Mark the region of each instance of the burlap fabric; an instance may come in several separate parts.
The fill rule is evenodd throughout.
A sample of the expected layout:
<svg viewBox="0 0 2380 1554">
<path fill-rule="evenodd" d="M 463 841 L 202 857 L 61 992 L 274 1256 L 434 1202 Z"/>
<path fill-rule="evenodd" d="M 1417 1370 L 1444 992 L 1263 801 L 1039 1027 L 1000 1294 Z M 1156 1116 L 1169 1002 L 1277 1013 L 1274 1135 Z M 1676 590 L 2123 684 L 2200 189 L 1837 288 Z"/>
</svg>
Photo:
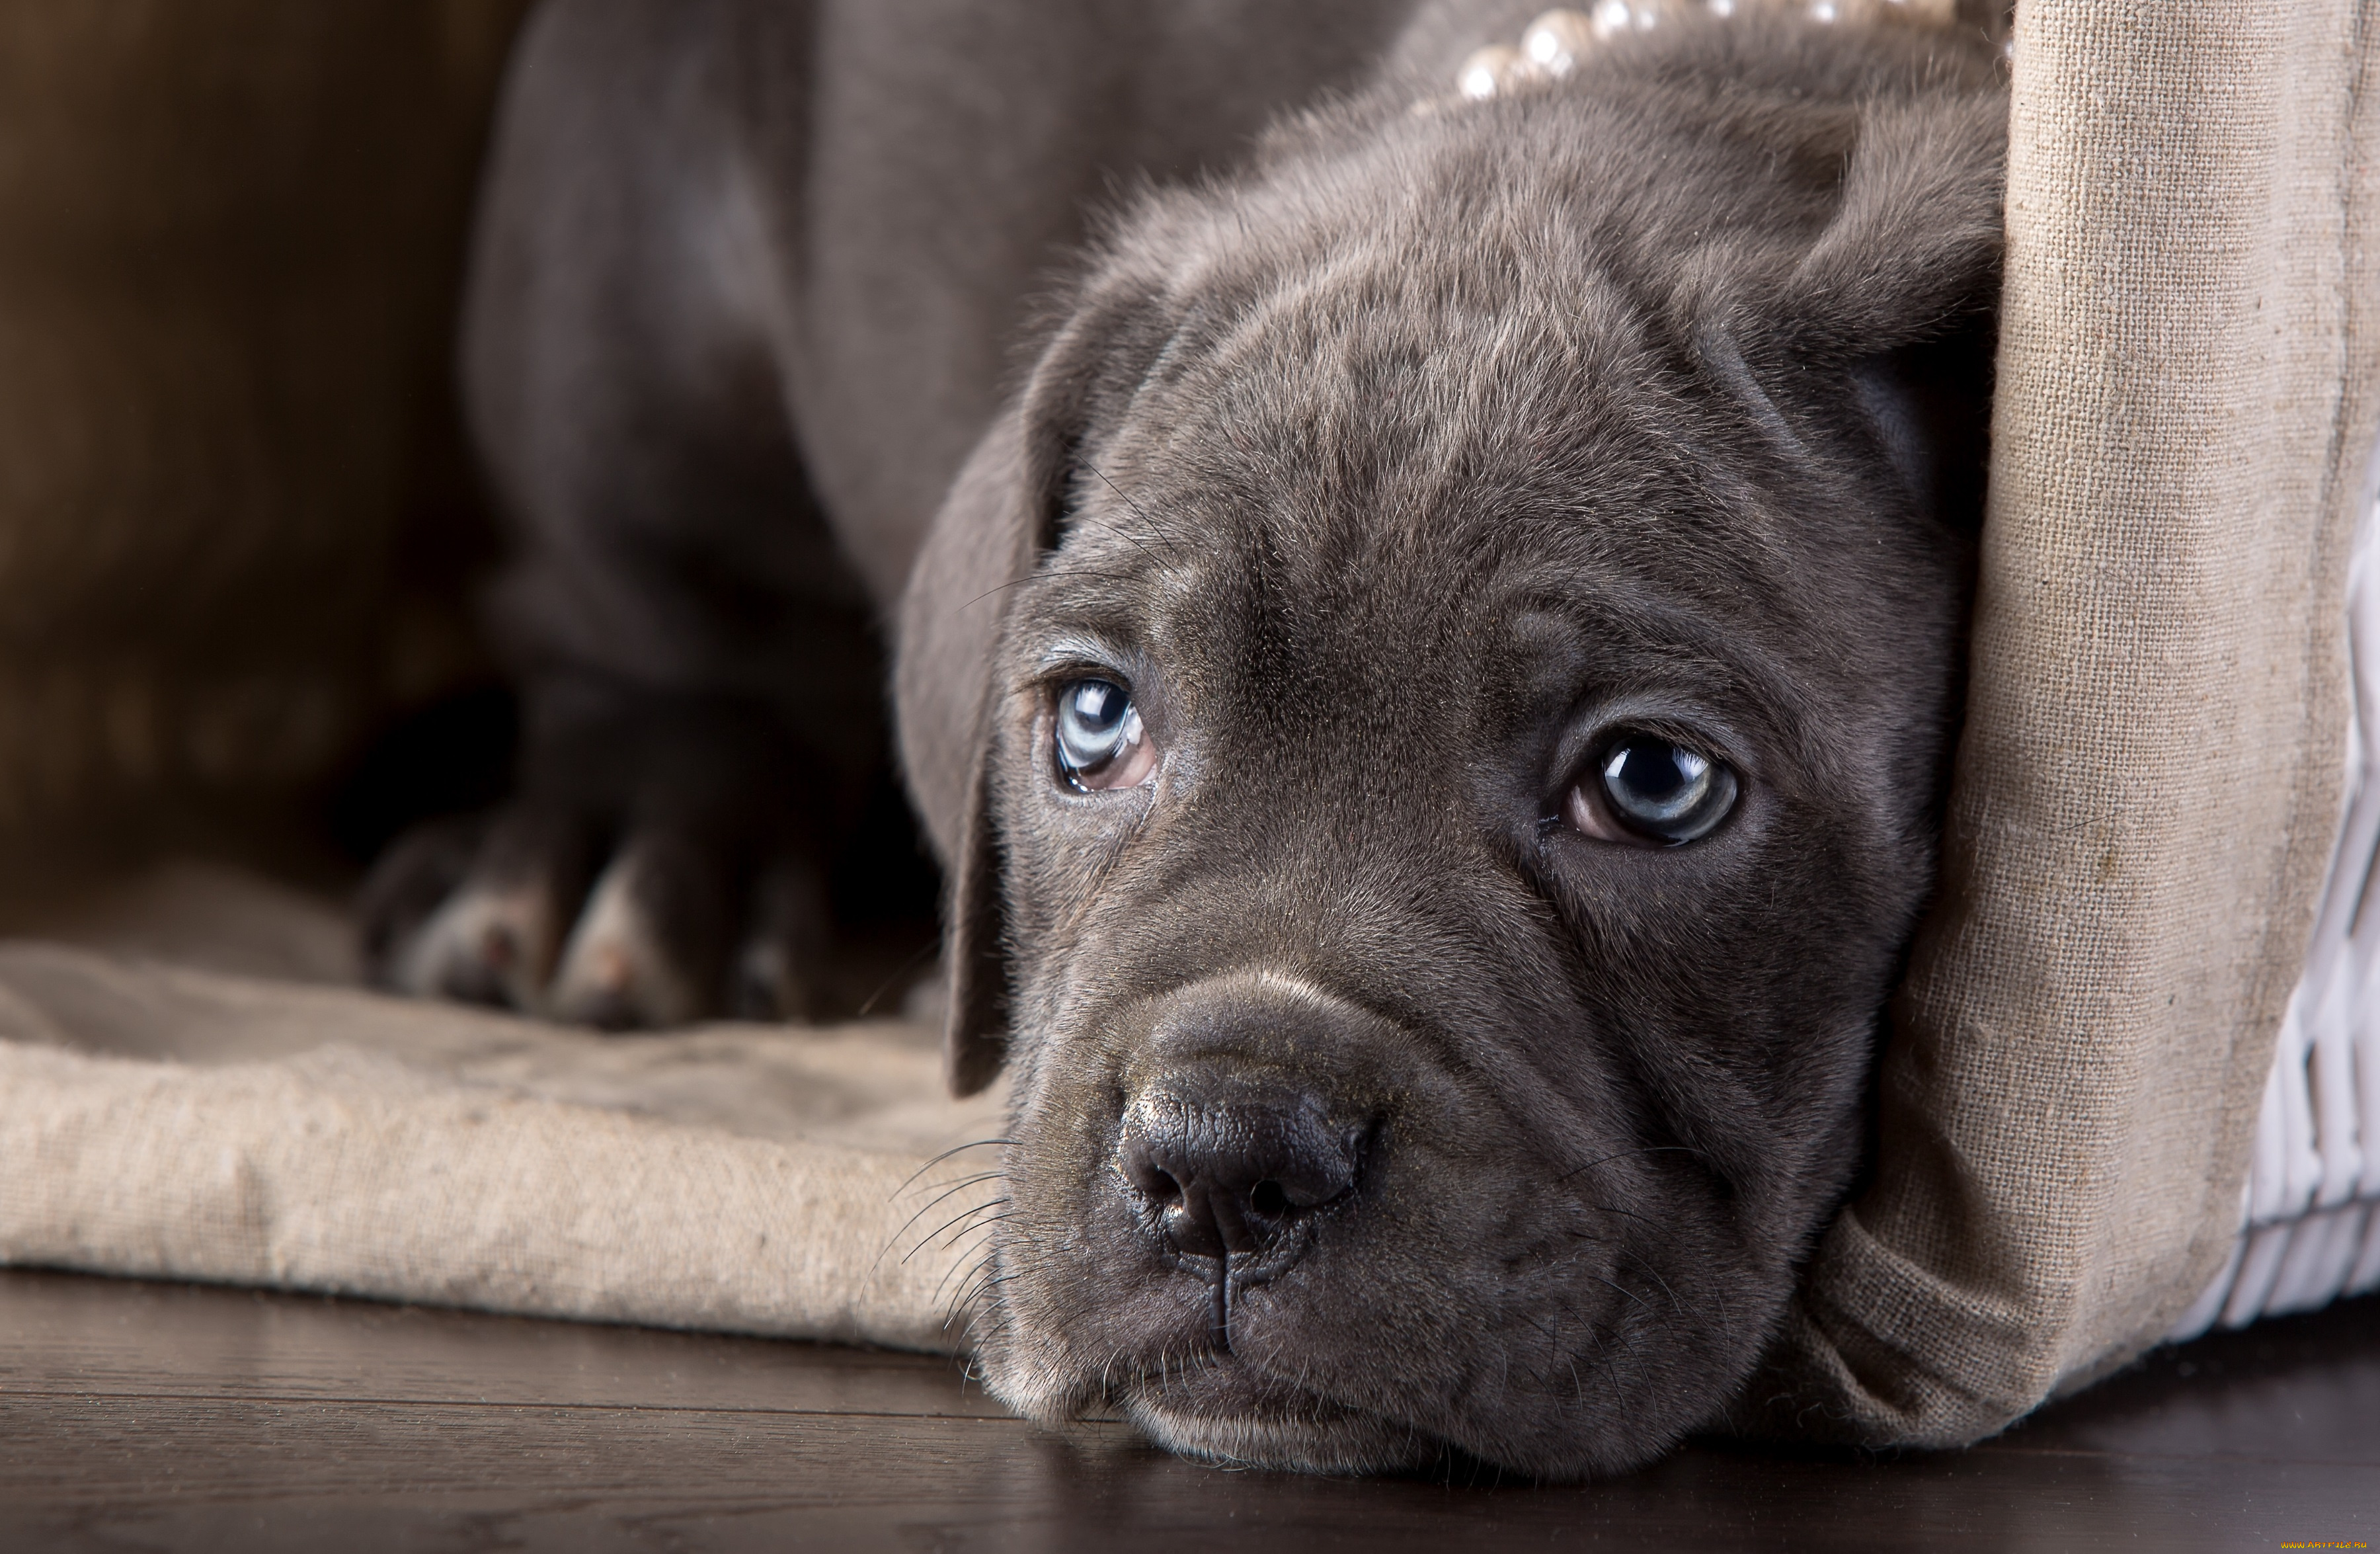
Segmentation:
<svg viewBox="0 0 2380 1554">
<path fill-rule="evenodd" d="M 2375 25 L 2380 8 L 2346 0 L 2262 0 L 2209 7 L 2132 0 L 2025 0 L 2016 30 L 2006 286 L 1992 480 L 1967 714 L 1950 811 L 1942 902 L 1916 948 L 1882 1068 L 1877 1172 L 1816 1252 L 1772 1387 L 1752 1398 L 1768 1426 L 1910 1445 L 1970 1441 L 2155 1341 L 2221 1269 L 2233 1242 L 2257 1105 L 2337 826 L 2348 698 L 2343 644 L 2345 563 L 2375 426 Z"/>
<path fill-rule="evenodd" d="M 953 1103 L 941 1092 L 936 1027 L 886 1021 L 816 1032 L 747 1026 L 625 1039 L 296 979 L 339 973 L 327 950 L 346 928 L 331 911 L 219 870 L 178 870 L 91 898 L 58 929 L 111 949 L 0 941 L 0 1262 L 318 1290 L 552 1316 L 953 1350 L 966 1338 L 961 1311 L 1000 1191 L 987 1147 L 934 1156 L 998 1135 L 998 1096 Z M 123 953 L 132 948 L 269 975 L 247 976 Z"/>
</svg>

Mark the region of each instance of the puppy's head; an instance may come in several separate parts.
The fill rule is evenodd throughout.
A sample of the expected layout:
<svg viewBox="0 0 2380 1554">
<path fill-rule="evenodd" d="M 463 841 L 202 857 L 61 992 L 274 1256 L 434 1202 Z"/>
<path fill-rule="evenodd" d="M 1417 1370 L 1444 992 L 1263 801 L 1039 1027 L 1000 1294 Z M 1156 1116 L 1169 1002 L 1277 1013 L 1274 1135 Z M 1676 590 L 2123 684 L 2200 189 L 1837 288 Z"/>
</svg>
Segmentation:
<svg viewBox="0 0 2380 1554">
<path fill-rule="evenodd" d="M 1981 474 L 2004 105 L 1988 65 L 1798 39 L 1740 53 L 1677 44 L 1568 91 L 1415 117 L 1386 97 L 1291 127 L 1240 182 L 1150 197 L 1117 226 L 1016 410 L 980 451 L 937 538 L 942 610 L 998 613 L 988 662 L 908 650 L 905 714 L 980 725 L 957 853 L 953 1062 L 963 1088 L 1013 1066 L 1015 1122 L 977 1339 L 994 1390 L 1044 1418 L 1105 1395 L 1164 1443 L 1216 1457 L 1328 1470 L 1412 1465 L 1450 1449 L 1544 1475 L 1612 1471 L 1657 1452 L 1722 1405 L 1772 1333 L 1800 1260 L 1854 1168 L 1878 1014 L 1930 883 Z"/>
</svg>

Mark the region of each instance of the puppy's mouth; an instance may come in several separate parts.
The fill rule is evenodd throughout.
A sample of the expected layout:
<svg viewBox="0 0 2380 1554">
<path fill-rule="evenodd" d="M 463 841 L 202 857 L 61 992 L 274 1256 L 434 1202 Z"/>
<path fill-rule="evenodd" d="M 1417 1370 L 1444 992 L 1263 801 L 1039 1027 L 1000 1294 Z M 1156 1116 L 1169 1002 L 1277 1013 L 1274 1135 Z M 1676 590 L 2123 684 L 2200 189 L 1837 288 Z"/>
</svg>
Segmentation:
<svg viewBox="0 0 2380 1554">
<path fill-rule="evenodd" d="M 1088 1053 L 1026 1094 L 1006 1159 L 1011 1213 L 999 1223 L 978 1354 L 992 1394 L 1050 1425 L 1104 1403 L 1161 1447 L 1230 1463 L 1321 1473 L 1426 1472 L 1465 1460 L 1564 1477 L 1626 1467 L 1669 1442 L 1728 1380 L 1737 1352 L 1705 1341 L 1667 1292 L 1667 1269 L 1729 1247 L 1726 1217 L 1654 1171 L 1612 1118 L 1588 1117 L 1585 1163 L 1548 1172 L 1537 1123 L 1463 1066 L 1436 1061 L 1419 1037 L 1326 989 L 1284 977 L 1232 973 L 1165 996 L 1103 1044 L 1125 1050 L 1122 1062 Z M 1656 1235 L 1630 1197 L 1680 1210 Z"/>
<path fill-rule="evenodd" d="M 1202 1346 L 1108 1380 L 1109 1400 L 1151 1439 L 1175 1451 L 1239 1465 L 1324 1474 L 1369 1474 L 1415 1470 L 1437 1461 L 1445 1453 L 1444 1443 L 1407 1424 L 1340 1402 L 1253 1366 L 1231 1350 Z"/>
</svg>

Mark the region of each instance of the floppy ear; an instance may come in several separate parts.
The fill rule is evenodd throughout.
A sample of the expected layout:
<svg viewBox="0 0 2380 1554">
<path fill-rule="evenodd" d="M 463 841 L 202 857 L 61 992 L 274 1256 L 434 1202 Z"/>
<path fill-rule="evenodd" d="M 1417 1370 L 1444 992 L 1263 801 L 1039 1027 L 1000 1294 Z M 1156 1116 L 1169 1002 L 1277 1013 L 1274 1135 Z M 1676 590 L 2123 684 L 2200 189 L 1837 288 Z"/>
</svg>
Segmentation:
<svg viewBox="0 0 2380 1554">
<path fill-rule="evenodd" d="M 1917 507 L 1965 530 L 1981 523 L 2002 253 L 2006 96 L 1979 79 L 1977 89 L 1946 112 L 1937 103 L 1921 110 L 1888 98 L 1864 105 L 1840 169 L 1836 211 L 1815 240 L 1786 270 L 1762 279 L 1713 277 L 1698 284 L 1697 348 L 1706 367 L 1777 441 L 1797 455 L 1808 452 L 1769 393 L 1769 385 L 1815 374 L 1840 388 Z"/>
<path fill-rule="evenodd" d="M 976 1094 L 995 1077 L 1004 1057 L 1008 1023 L 1000 861 L 990 788 L 992 670 L 1005 613 L 1004 586 L 1031 575 L 1044 522 L 1026 452 L 1024 410 L 1013 407 L 993 424 L 963 468 L 929 532 L 905 593 L 901 612 L 894 685 L 901 754 L 908 785 L 950 882 L 945 946 L 949 1002 L 945 1037 L 946 1074 L 954 1095 Z"/>
<path fill-rule="evenodd" d="M 1032 576 L 1039 555 L 1056 542 L 1075 449 L 1097 399 L 1127 397 L 1162 340 L 1152 332 L 1148 291 L 1111 277 L 1052 340 L 1025 393 L 992 424 L 964 467 L 926 539 L 901 606 L 894 686 L 901 752 L 907 781 L 950 883 L 944 947 L 950 1005 L 945 1035 L 946 1073 L 954 1095 L 972 1095 L 992 1082 L 1004 1060 L 1009 1038 L 1008 983 L 997 775 L 993 770 L 998 653 L 1015 584 Z"/>
<path fill-rule="evenodd" d="M 1983 520 L 1998 331 L 1996 314 L 1983 311 L 1951 321 L 1937 337 L 1868 356 L 1852 364 L 1851 387 L 1885 457 L 1909 492 L 1914 505 L 1963 533 L 1978 532 Z"/>
<path fill-rule="evenodd" d="M 1795 356 L 1840 363 L 1884 454 L 1919 506 L 1966 530 L 1981 525 L 2003 247 L 2007 98 L 1996 89 L 1976 91 L 1948 114 L 1886 103 L 1867 108 L 1845 170 L 1837 213 L 1789 281 L 1782 318 L 1793 320 L 1800 337 L 1787 342 Z"/>
</svg>

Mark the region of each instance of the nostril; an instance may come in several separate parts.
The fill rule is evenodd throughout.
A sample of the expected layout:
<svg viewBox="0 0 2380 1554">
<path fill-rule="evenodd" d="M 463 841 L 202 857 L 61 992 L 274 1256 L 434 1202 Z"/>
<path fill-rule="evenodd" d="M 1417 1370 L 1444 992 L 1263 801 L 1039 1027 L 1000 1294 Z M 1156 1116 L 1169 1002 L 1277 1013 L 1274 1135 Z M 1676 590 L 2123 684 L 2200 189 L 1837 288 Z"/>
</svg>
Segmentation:
<svg viewBox="0 0 2380 1554">
<path fill-rule="evenodd" d="M 1195 1071 L 1144 1088 L 1124 1109 L 1114 1167 L 1137 1212 L 1173 1249 L 1212 1259 L 1302 1244 L 1317 1212 L 1353 1193 L 1371 1129 L 1348 1123 L 1311 1094 Z"/>
<path fill-rule="evenodd" d="M 1180 1183 L 1170 1172 L 1144 1159 L 1135 1162 L 1131 1176 L 1135 1185 L 1141 1193 L 1161 1208 L 1177 1205 L 1182 1201 L 1183 1194 Z"/>
</svg>

